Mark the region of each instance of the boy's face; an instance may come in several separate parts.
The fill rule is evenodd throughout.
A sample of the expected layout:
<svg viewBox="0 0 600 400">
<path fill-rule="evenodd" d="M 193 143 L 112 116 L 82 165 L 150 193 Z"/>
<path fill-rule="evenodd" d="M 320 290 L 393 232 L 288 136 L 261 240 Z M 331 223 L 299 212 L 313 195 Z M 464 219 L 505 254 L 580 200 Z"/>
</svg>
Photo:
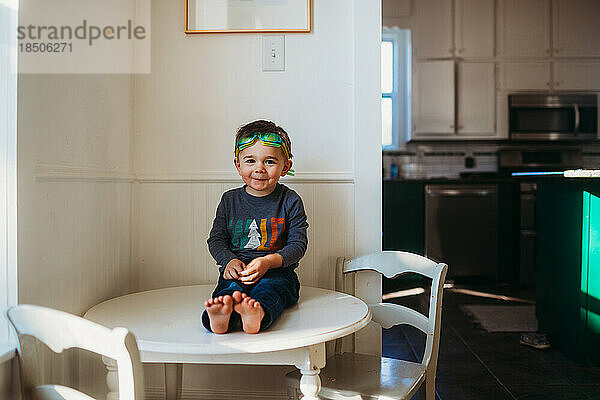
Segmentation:
<svg viewBox="0 0 600 400">
<path fill-rule="evenodd" d="M 271 146 L 267 146 L 258 141 L 255 144 L 240 151 L 237 158 L 234 159 L 234 163 L 240 175 L 247 186 L 246 190 L 249 194 L 260 197 L 268 195 L 274 190 L 279 179 L 286 174 L 292 165 L 292 161 L 286 159 L 281 148 Z"/>
</svg>

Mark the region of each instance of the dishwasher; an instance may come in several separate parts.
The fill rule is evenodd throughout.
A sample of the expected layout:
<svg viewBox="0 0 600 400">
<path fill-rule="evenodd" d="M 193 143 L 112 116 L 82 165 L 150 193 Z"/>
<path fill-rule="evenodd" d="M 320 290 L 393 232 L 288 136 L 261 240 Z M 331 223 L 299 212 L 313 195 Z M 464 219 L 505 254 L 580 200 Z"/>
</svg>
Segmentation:
<svg viewBox="0 0 600 400">
<path fill-rule="evenodd" d="M 498 184 L 428 184 L 425 188 L 425 250 L 426 256 L 436 261 L 448 264 L 448 277 L 496 277 L 497 273 L 498 231 Z"/>
</svg>

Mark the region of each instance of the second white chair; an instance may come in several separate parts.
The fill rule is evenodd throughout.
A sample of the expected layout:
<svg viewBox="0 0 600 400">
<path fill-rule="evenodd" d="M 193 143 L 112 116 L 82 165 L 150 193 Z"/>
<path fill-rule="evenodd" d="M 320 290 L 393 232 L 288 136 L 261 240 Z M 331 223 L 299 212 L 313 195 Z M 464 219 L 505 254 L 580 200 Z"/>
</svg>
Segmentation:
<svg viewBox="0 0 600 400">
<path fill-rule="evenodd" d="M 322 385 L 319 397 L 329 399 L 409 399 L 420 389 L 420 400 L 435 400 L 435 382 L 440 334 L 442 297 L 447 265 L 442 263 L 438 263 L 419 255 L 406 252 L 392 251 L 384 251 L 367 255 L 350 260 L 338 259 L 338 270 L 336 277 L 336 290 L 343 290 L 343 274 L 364 270 L 374 270 L 390 278 L 406 273 L 416 273 L 432 279 L 428 317 L 408 307 L 390 303 L 368 304 L 374 320 L 384 328 L 389 328 L 396 325 L 407 324 L 419 329 L 427 335 L 424 353 L 422 361 L 418 363 L 390 358 L 350 353 L 337 354 L 327 359 L 326 366 L 320 373 Z M 285 376 L 289 393 L 298 393 L 300 374 L 296 370 Z"/>
</svg>

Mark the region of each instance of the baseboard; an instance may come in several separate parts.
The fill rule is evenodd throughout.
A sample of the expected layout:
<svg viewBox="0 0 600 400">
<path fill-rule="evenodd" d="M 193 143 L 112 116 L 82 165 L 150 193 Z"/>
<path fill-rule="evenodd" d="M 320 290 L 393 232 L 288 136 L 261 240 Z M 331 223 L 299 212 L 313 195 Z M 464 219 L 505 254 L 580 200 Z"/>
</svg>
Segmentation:
<svg viewBox="0 0 600 400">
<path fill-rule="evenodd" d="M 287 400 L 288 398 L 286 393 L 278 393 L 259 391 L 238 390 L 216 389 L 182 389 L 180 400 L 229 400 L 239 398 L 255 400 Z M 145 396 L 146 400 L 163 400 L 165 397 L 165 392 L 163 387 L 147 387 L 145 391 Z"/>
</svg>

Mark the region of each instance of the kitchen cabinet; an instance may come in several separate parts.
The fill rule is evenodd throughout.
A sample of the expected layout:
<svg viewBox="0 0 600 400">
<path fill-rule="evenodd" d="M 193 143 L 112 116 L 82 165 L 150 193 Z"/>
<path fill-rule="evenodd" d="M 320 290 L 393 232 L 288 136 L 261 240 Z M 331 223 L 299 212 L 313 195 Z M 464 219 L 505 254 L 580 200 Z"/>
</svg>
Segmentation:
<svg viewBox="0 0 600 400">
<path fill-rule="evenodd" d="M 413 139 L 439 137 L 450 139 L 457 139 L 467 137 L 495 137 L 495 68 L 493 63 L 488 63 L 443 61 L 429 61 L 417 63 L 415 69 L 414 112 Z"/>
<path fill-rule="evenodd" d="M 600 90 L 600 62 L 577 62 L 555 61 L 551 62 L 518 62 L 500 63 L 499 70 L 498 85 L 500 89 L 507 90 Z"/>
<path fill-rule="evenodd" d="M 453 56 L 454 48 L 452 31 L 453 27 L 452 16 L 452 1 L 444 0 L 420 0 L 415 3 L 418 25 L 416 38 L 415 56 L 422 58 L 445 58 Z"/>
<path fill-rule="evenodd" d="M 451 57 L 470 58 L 493 58 L 494 38 L 494 0 L 455 0 L 453 10 L 453 2 L 448 0 L 418 0 L 416 4 L 416 16 L 418 23 L 415 50 L 416 58 L 447 58 Z"/>
<path fill-rule="evenodd" d="M 424 254 L 424 183 L 420 182 L 392 181 L 384 181 L 382 190 L 383 210 L 383 250 L 399 250 L 413 252 L 417 254 Z"/>
<path fill-rule="evenodd" d="M 553 87 L 558 90 L 600 90 L 600 62 L 557 62 L 553 64 L 554 78 Z"/>
<path fill-rule="evenodd" d="M 549 90 L 552 84 L 551 77 L 551 64 L 548 62 L 526 62 L 518 63 L 515 62 L 511 63 L 503 63 L 499 65 L 499 81 L 498 79 L 499 88 L 505 90 Z"/>
<path fill-rule="evenodd" d="M 600 44 L 595 38 L 600 37 L 600 26 L 597 22 L 600 11 L 600 3 L 596 0 L 499 0 L 497 29 L 498 43 L 498 56 L 506 57 L 600 57 Z M 552 15 L 549 14 L 552 7 Z M 550 29 L 552 25 L 552 36 Z"/>
<path fill-rule="evenodd" d="M 550 33 L 550 0 L 499 0 L 498 11 L 497 35 L 498 41 L 498 55 L 502 57 L 549 57 L 551 52 Z"/>
<path fill-rule="evenodd" d="M 492 58 L 494 55 L 494 12 L 495 6 L 493 0 L 455 0 L 455 23 L 454 28 L 455 36 L 455 56 L 465 58 Z"/>
<path fill-rule="evenodd" d="M 457 65 L 457 114 L 458 122 L 456 131 L 458 135 L 495 135 L 495 65 L 492 63 L 472 63 L 464 62 Z"/>
<path fill-rule="evenodd" d="M 597 0 L 553 0 L 553 52 L 555 57 L 600 57 L 600 42 L 596 39 L 600 37 L 600 25 L 597 20 L 600 15 L 600 2 Z"/>
<path fill-rule="evenodd" d="M 600 295 L 600 182 L 596 179 L 578 179 L 570 180 L 562 179 L 546 179 L 538 181 L 537 200 L 537 259 L 536 314 L 538 318 L 540 331 L 548 333 L 553 347 L 581 362 L 596 366 L 600 364 Z"/>
<path fill-rule="evenodd" d="M 413 92 L 415 119 L 413 127 L 413 136 L 426 135 L 454 135 L 455 129 L 454 121 L 455 111 L 455 81 L 454 61 L 417 62 L 415 72 L 415 88 Z"/>
</svg>

